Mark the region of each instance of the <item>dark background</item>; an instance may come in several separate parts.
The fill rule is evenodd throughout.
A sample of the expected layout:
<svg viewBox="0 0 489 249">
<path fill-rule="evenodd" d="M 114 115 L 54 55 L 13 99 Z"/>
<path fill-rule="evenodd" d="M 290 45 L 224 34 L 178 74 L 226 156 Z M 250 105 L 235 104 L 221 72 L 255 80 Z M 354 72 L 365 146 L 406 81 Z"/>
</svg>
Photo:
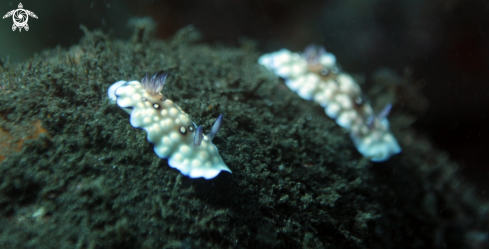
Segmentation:
<svg viewBox="0 0 489 249">
<path fill-rule="evenodd" d="M 170 37 L 180 28 L 192 24 L 204 34 L 206 43 L 238 46 L 244 37 L 256 41 L 257 48 L 264 53 L 286 48 L 298 52 L 311 43 L 321 44 L 336 55 L 343 69 L 347 72 L 364 76 L 367 89 L 372 80 L 373 73 L 380 68 L 388 68 L 402 75 L 409 71 L 411 81 L 423 86 L 420 90 L 430 103 L 428 110 L 419 116 L 415 124 L 419 132 L 429 138 L 435 146 L 449 152 L 451 158 L 458 162 L 460 171 L 469 180 L 478 186 L 477 193 L 483 196 L 489 187 L 489 28 L 489 1 L 477 0 L 320 0 L 299 1 L 243 0 L 115 1 L 31 1 L 22 1 L 24 8 L 34 12 L 40 19 L 29 18 L 30 31 L 11 32 L 12 18 L 0 20 L 0 58 L 2 63 L 28 60 L 34 53 L 58 46 L 65 48 L 77 43 L 83 34 L 78 25 L 85 24 L 89 29 L 100 28 L 116 39 L 127 39 L 130 35 L 126 22 L 133 17 L 151 16 L 157 23 L 156 37 L 163 39 Z M 0 11 L 2 16 L 9 11 L 17 8 L 18 1 L 0 1 Z"/>
</svg>

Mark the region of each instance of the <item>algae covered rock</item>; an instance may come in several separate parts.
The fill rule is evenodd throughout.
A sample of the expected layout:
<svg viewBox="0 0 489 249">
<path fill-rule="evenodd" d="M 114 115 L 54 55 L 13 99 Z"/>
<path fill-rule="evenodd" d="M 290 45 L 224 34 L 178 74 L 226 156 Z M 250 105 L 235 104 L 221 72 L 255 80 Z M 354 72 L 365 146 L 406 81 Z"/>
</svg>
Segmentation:
<svg viewBox="0 0 489 249">
<path fill-rule="evenodd" d="M 1 65 L 0 118 L 2 148 L 7 145 L 2 141 L 21 142 L 19 149 L 7 152 L 0 165 L 0 248 L 431 248 L 441 245 L 464 246 L 472 233 L 487 231 L 487 210 L 470 193 L 455 173 L 457 167 L 446 155 L 431 148 L 430 144 L 405 125 L 409 117 L 400 112 L 393 113 L 391 128 L 405 151 L 382 165 L 371 163 L 357 152 L 346 132 L 325 115 L 322 108 L 301 98 L 291 91 L 274 75 L 256 63 L 260 53 L 246 43 L 240 49 L 199 43 L 202 35 L 192 27 L 182 29 L 170 40 L 164 41 L 152 39 L 140 25 L 135 25 L 137 32 L 130 41 L 116 41 L 101 32 L 84 30 L 86 35 L 79 44 L 67 49 L 48 50 L 25 62 L 13 64 L 6 62 Z M 121 79 L 140 80 L 146 73 L 167 72 L 172 83 L 165 87 L 165 96 L 171 99 L 208 133 L 215 118 L 222 113 L 225 117 L 219 135 L 213 141 L 233 174 L 222 173 L 212 180 L 186 178 L 154 154 L 144 131 L 132 128 L 124 111 L 112 104 L 107 96 L 108 86 Z"/>
</svg>

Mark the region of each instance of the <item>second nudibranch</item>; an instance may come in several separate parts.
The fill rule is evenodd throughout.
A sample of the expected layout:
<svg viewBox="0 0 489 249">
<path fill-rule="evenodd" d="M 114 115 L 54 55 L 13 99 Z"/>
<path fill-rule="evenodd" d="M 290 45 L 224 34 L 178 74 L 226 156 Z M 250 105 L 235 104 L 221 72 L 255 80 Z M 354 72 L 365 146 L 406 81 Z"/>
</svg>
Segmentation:
<svg viewBox="0 0 489 249">
<path fill-rule="evenodd" d="M 158 75 L 156 74 L 150 78 L 147 74 L 141 81 L 119 81 L 110 86 L 108 93 L 109 99 L 130 114 L 130 122 L 133 127 L 141 128 L 147 132 L 147 140 L 153 144 L 156 155 L 161 158 L 168 158 L 168 162 L 169 166 L 177 169 L 184 175 L 194 178 L 202 177 L 209 179 L 216 177 L 222 171 L 231 172 L 222 159 L 216 147 L 212 142 L 212 140 L 220 129 L 222 122 L 222 114 L 218 117 L 209 134 L 204 135 L 202 126 L 197 127 L 183 110 L 171 100 L 167 99 L 161 94 L 168 74 Z"/>
<path fill-rule="evenodd" d="M 284 78 L 286 85 L 304 99 L 313 101 L 324 107 L 327 115 L 335 120 L 338 125 L 350 131 L 350 136 L 359 152 L 372 161 L 379 162 L 387 160 L 393 155 L 400 153 L 401 149 L 395 138 L 390 131 L 387 117 L 391 108 L 390 103 L 378 114 L 374 114 L 372 107 L 366 100 L 360 87 L 350 75 L 340 71 L 336 63 L 336 58 L 333 54 L 326 52 L 324 48 L 311 45 L 301 54 L 292 52 L 286 49 L 261 56 L 257 62 L 270 69 L 278 76 Z"/>
</svg>

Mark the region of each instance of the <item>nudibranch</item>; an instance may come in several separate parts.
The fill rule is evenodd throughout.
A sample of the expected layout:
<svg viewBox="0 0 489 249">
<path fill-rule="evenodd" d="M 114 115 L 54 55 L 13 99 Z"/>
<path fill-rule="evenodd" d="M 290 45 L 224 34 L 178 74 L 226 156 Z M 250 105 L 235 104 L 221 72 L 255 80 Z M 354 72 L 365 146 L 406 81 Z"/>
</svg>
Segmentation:
<svg viewBox="0 0 489 249">
<path fill-rule="evenodd" d="M 137 128 L 141 128 L 147 132 L 147 140 L 153 144 L 156 155 L 161 158 L 168 158 L 168 162 L 169 166 L 177 169 L 184 175 L 194 178 L 202 177 L 209 179 L 216 177 L 222 171 L 231 172 L 222 159 L 216 147 L 212 142 L 213 139 L 221 127 L 223 118 L 221 114 L 215 122 L 209 134 L 204 135 L 202 126 L 197 127 L 183 110 L 171 100 L 167 99 L 161 94 L 168 74 L 156 74 L 151 77 L 147 75 L 140 82 L 136 81 L 119 81 L 110 86 L 108 90 L 108 95 L 112 103 L 115 103 L 124 110 L 130 114 L 130 122 L 133 127 Z"/>
<path fill-rule="evenodd" d="M 337 124 L 348 130 L 355 146 L 362 155 L 375 162 L 381 162 L 387 160 L 393 155 L 400 153 L 401 149 L 394 136 L 390 131 L 387 117 L 392 107 L 389 103 L 379 114 L 375 114 L 371 106 L 367 101 L 359 86 L 351 76 L 341 71 L 336 63 L 336 57 L 321 47 L 309 45 L 303 54 L 291 52 L 285 49 L 261 56 L 257 62 L 273 71 L 277 75 L 285 80 L 286 85 L 304 99 L 313 101 L 324 107 L 327 115 L 335 120 Z"/>
</svg>

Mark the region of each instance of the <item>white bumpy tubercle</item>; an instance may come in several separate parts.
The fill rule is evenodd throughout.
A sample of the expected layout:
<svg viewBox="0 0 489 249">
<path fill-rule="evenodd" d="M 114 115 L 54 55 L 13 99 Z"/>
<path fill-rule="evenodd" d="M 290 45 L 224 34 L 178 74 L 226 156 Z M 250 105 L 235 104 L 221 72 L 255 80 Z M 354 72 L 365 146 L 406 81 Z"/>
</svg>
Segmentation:
<svg viewBox="0 0 489 249">
<path fill-rule="evenodd" d="M 200 133 L 201 142 L 197 145 L 193 143 L 197 128 L 186 113 L 177 105 L 172 101 L 164 97 L 160 92 L 163 87 L 166 76 L 157 78 L 155 74 L 151 80 L 147 75 L 142 81 L 155 81 L 160 80 L 162 85 L 159 89 L 150 89 L 138 81 L 120 81 L 113 84 L 109 89 L 108 94 L 111 101 L 116 103 L 120 107 L 130 114 L 130 122 L 133 127 L 141 128 L 147 132 L 147 138 L 154 146 L 154 152 L 161 158 L 168 158 L 168 165 L 177 169 L 183 174 L 193 178 L 203 177 L 207 179 L 213 178 L 223 171 L 231 172 L 222 159 L 216 147 L 209 137 Z M 223 118 L 219 118 L 216 122 L 220 122 Z"/>
<path fill-rule="evenodd" d="M 401 152 L 401 148 L 389 129 L 389 123 L 386 117 L 390 108 L 386 111 L 385 115 L 376 116 L 370 104 L 366 102 L 360 87 L 350 75 L 340 71 L 337 65 L 335 55 L 326 52 L 322 47 L 309 46 L 303 54 L 295 53 L 285 49 L 261 56 L 257 62 L 273 71 L 278 76 L 284 78 L 286 85 L 303 99 L 312 100 L 324 107 L 327 115 L 336 120 L 337 124 L 350 131 L 350 135 L 357 149 L 363 156 L 368 157 L 372 161 L 379 162 L 387 160 L 392 156 Z"/>
</svg>

